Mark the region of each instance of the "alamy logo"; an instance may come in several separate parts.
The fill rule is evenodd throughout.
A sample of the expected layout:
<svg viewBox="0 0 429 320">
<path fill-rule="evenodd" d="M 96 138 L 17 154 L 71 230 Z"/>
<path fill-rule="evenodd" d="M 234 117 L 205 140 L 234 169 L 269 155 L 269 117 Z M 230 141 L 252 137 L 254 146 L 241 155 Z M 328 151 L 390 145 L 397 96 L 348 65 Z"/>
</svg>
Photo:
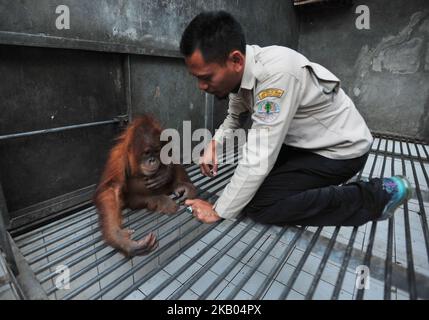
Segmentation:
<svg viewBox="0 0 429 320">
<path fill-rule="evenodd" d="M 355 25 L 358 30 L 366 29 L 369 30 L 370 28 L 370 11 L 368 6 L 366 5 L 360 5 L 356 7 L 355 13 L 360 15 L 356 18 Z"/>
<path fill-rule="evenodd" d="M 70 289 L 70 271 L 68 267 L 64 265 L 60 265 L 56 267 L 56 269 L 55 273 L 59 275 L 55 278 L 55 285 L 57 289 L 62 290 L 66 290 Z"/>
<path fill-rule="evenodd" d="M 57 29 L 60 30 L 66 29 L 70 29 L 70 11 L 68 6 L 64 5 L 59 5 L 58 7 L 57 5 L 55 12 L 60 15 L 56 18 L 55 24 Z"/>
<path fill-rule="evenodd" d="M 356 281 L 356 288 L 360 290 L 364 289 L 368 290 L 370 287 L 370 271 L 367 265 L 360 265 L 358 266 L 357 266 L 355 271 L 356 271 L 357 276 Z"/>
<path fill-rule="evenodd" d="M 164 164 L 168 164 L 172 163 L 177 164 L 201 164 L 201 154 L 207 145 L 213 138 L 211 132 L 205 128 L 201 128 L 197 129 L 192 132 L 191 121 L 183 121 L 183 135 L 181 136 L 178 130 L 171 128 L 162 130 L 160 140 L 166 142 L 160 152 L 160 161 Z M 248 129 L 246 138 L 246 130 L 242 129 L 228 130 L 224 130 L 225 144 L 226 154 L 233 154 L 236 142 L 240 147 L 238 151 L 240 159 L 238 163 L 248 167 L 252 175 L 266 175 L 270 158 L 269 146 L 270 142 L 269 130 L 266 128 Z M 234 157 L 229 157 L 224 160 L 220 153 L 218 153 L 218 164 L 234 164 Z M 192 142 L 199 142 L 196 146 L 192 148 Z"/>
</svg>

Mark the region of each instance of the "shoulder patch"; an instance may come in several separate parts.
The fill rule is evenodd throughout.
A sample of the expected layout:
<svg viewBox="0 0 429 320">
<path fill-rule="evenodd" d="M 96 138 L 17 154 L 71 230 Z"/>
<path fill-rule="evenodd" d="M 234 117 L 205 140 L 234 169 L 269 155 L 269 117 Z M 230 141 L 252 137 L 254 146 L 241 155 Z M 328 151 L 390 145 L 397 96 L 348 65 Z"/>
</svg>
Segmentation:
<svg viewBox="0 0 429 320">
<path fill-rule="evenodd" d="M 258 96 L 259 100 L 262 100 L 267 97 L 275 97 L 279 98 L 283 95 L 284 91 L 284 90 L 279 89 L 275 88 L 268 88 L 270 89 L 266 89 L 259 92 L 257 96 Z"/>
<path fill-rule="evenodd" d="M 263 122 L 271 122 L 277 118 L 280 112 L 280 107 L 278 103 L 272 101 L 266 100 L 262 101 L 259 101 L 256 105 L 256 117 Z"/>
</svg>

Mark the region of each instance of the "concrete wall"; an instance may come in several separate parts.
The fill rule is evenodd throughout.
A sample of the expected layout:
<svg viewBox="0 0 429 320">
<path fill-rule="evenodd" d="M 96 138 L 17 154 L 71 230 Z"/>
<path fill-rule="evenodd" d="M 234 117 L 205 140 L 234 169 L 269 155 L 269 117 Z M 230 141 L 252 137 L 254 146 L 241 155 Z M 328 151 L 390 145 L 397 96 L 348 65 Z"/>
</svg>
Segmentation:
<svg viewBox="0 0 429 320">
<path fill-rule="evenodd" d="M 321 64 L 333 71 L 342 81 L 343 87 L 353 100 L 366 120 L 371 130 L 424 139 L 429 142 L 429 2 L 425 0 L 377 0 L 373 1 L 357 0 L 351 5 L 346 4 L 310 6 L 300 14 L 300 27 L 299 50 L 311 60 Z M 358 16 L 355 12 L 357 5 L 368 5 L 370 12 L 370 30 L 358 30 L 355 25 L 355 21 Z"/>
<path fill-rule="evenodd" d="M 116 51 L 140 53 L 170 55 L 176 55 L 182 31 L 190 20 L 198 13 L 203 10 L 217 10 L 224 9 L 234 14 L 243 25 L 251 42 L 257 42 L 262 44 L 277 43 L 285 43 L 287 39 L 293 38 L 297 41 L 296 26 L 291 22 L 296 22 L 291 1 L 229 0 L 105 0 L 90 1 L 82 0 L 24 0 L 20 1 L 10 0 L 0 0 L 0 39 L 11 42 L 15 41 L 46 46 L 67 46 L 79 48 L 91 48 L 103 51 Z M 67 5 L 70 10 L 70 30 L 58 30 L 55 25 L 57 15 L 54 10 L 60 5 Z M 276 27 L 279 25 L 288 26 L 284 29 Z"/>
<path fill-rule="evenodd" d="M 213 127 L 213 114 L 222 119 L 226 111 L 225 101 L 219 104 L 198 90 L 196 81 L 187 72 L 178 50 L 181 33 L 189 21 L 202 10 L 224 9 L 234 14 L 243 25 L 249 42 L 263 45 L 278 44 L 296 47 L 298 42 L 298 25 L 291 1 L 229 0 L 159 0 L 143 1 L 99 0 L 95 1 L 77 0 L 0 0 L 0 96 L 1 100 L 0 135 L 110 119 L 128 111 L 133 115 L 144 112 L 151 112 L 157 115 L 165 127 L 181 129 L 182 120 L 192 120 L 192 128 Z M 113 139 L 118 132 L 117 125 L 103 126 L 32 137 L 0 141 L 0 176 L 12 220 L 19 215 L 27 215 L 26 207 L 80 189 L 97 182 Z M 70 10 L 70 30 L 58 30 L 55 26 L 57 15 L 54 11 L 58 5 L 67 5 Z"/>
<path fill-rule="evenodd" d="M 112 119 L 118 115 L 127 113 L 122 70 L 122 58 L 119 54 L 45 48 L 0 45 L 0 109 L 0 135 L 23 132 Z M 30 205 L 98 182 L 99 177 L 114 136 L 119 133 L 117 125 L 108 125 L 0 141 L 0 180 L 3 186 L 9 210 L 14 211 Z"/>
</svg>

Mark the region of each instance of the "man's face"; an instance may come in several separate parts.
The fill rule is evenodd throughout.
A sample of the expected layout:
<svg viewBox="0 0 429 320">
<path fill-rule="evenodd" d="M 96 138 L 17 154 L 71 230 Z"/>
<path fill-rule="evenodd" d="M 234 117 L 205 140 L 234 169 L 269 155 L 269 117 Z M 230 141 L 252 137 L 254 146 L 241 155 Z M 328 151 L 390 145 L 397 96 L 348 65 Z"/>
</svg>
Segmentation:
<svg viewBox="0 0 429 320">
<path fill-rule="evenodd" d="M 196 49 L 193 54 L 185 58 L 185 62 L 190 73 L 198 79 L 198 83 L 199 89 L 214 95 L 219 98 L 223 98 L 227 97 L 229 93 L 233 91 L 240 85 L 244 69 L 244 55 L 238 50 L 232 52 L 224 65 L 214 62 L 206 63 L 199 49 Z"/>
</svg>

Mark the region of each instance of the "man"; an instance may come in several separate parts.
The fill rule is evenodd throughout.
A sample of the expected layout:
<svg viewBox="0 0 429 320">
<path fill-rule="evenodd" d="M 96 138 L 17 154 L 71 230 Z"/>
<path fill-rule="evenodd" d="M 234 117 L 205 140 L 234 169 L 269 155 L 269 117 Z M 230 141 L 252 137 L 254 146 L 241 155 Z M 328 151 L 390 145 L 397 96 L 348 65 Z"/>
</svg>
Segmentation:
<svg viewBox="0 0 429 320">
<path fill-rule="evenodd" d="M 365 122 L 350 99 L 340 87 L 340 80 L 324 67 L 309 60 L 294 50 L 279 46 L 263 47 L 246 45 L 244 34 L 240 25 L 231 15 L 223 11 L 201 13 L 192 20 L 183 33 L 180 48 L 189 72 L 198 79 L 199 88 L 220 98 L 229 96 L 228 115 L 208 146 L 202 159 L 201 170 L 204 175 L 211 176 L 217 172 L 216 145 L 221 144 L 228 131 L 240 127 L 239 115 L 244 112 L 251 112 L 253 122 L 251 130 L 268 131 L 267 152 L 260 152 L 249 138 L 247 144 L 248 154 L 266 165 L 266 169 L 262 174 L 253 167 L 250 160 L 239 164 L 230 182 L 214 205 L 200 199 L 187 200 L 186 204 L 192 207 L 194 216 L 205 223 L 211 223 L 222 219 L 233 219 L 242 211 L 250 217 L 260 223 L 323 226 L 358 226 L 372 220 L 379 220 L 391 217 L 396 208 L 411 197 L 411 186 L 405 177 L 397 176 L 383 179 L 377 178 L 345 184 L 351 178 L 362 169 L 367 159 L 373 138 Z"/>
</svg>

